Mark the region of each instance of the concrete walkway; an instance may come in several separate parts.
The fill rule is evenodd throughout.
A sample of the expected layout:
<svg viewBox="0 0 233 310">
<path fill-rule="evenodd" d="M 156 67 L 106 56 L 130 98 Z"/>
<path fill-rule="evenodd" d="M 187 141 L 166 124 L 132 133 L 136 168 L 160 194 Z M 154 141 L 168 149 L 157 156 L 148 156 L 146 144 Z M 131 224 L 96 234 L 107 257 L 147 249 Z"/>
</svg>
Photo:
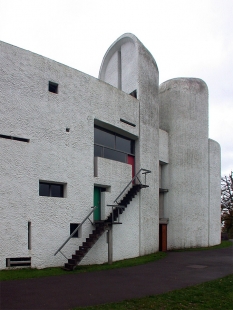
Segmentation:
<svg viewBox="0 0 233 310">
<path fill-rule="evenodd" d="M 229 274 L 233 273 L 233 247 L 229 247 L 224 249 L 188 252 L 169 252 L 166 258 L 158 261 L 139 266 L 112 270 L 77 274 L 67 273 L 67 275 L 33 279 L 5 281 L 1 283 L 1 302 L 0 309 L 34 309 L 70 309 L 77 306 L 84 306 L 121 301 L 127 299 L 143 297 L 148 295 L 159 294 L 197 284 L 225 276 Z"/>
</svg>

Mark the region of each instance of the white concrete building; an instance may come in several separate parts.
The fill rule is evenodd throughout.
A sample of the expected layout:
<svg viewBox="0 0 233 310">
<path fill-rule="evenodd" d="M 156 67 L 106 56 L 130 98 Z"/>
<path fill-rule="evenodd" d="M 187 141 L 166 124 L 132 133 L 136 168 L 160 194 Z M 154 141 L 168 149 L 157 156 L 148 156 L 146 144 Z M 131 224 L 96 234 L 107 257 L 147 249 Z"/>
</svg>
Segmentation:
<svg viewBox="0 0 233 310">
<path fill-rule="evenodd" d="M 112 44 L 104 56 L 98 79 L 36 54 L 2 42 L 0 44 L 0 138 L 1 166 L 0 170 L 1 246 L 1 269 L 24 265 L 41 268 L 66 264 L 66 268 L 71 270 L 78 264 L 94 264 L 134 257 L 168 249 L 202 246 L 209 246 L 220 243 L 220 147 L 217 142 L 208 139 L 208 88 L 202 80 L 191 78 L 179 78 L 168 81 L 159 86 L 159 74 L 157 65 L 153 57 L 133 34 L 125 34 Z M 58 253 L 54 255 L 70 235 L 93 209 L 94 204 L 96 209 Z M 115 209 L 112 223 L 112 208 L 110 204 Z M 139 180 L 150 187 L 141 186 Z M 127 189 L 121 194 L 128 183 Z M 135 180 L 130 182 L 135 175 Z"/>
</svg>

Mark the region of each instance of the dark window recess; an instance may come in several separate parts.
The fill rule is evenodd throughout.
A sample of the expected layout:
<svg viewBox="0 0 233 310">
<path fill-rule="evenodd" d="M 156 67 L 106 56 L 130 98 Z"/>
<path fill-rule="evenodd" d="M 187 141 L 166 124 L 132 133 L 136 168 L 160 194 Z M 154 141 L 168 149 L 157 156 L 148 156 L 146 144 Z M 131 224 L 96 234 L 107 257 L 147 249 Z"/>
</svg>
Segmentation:
<svg viewBox="0 0 233 310">
<path fill-rule="evenodd" d="M 98 145 L 94 145 L 94 157 L 103 157 L 103 147 L 102 147 Z"/>
<path fill-rule="evenodd" d="M 135 90 L 131 92 L 130 95 L 135 98 L 137 98 L 137 90 Z"/>
<path fill-rule="evenodd" d="M 64 197 L 64 184 L 59 184 L 43 182 L 39 182 L 39 195 L 41 196 L 58 197 Z"/>
<path fill-rule="evenodd" d="M 127 153 L 130 154 L 132 154 L 134 150 L 131 148 L 133 148 L 133 144 L 131 140 L 128 140 L 124 138 L 117 136 L 116 137 L 116 149 Z"/>
<path fill-rule="evenodd" d="M 3 135 L 0 134 L 0 138 L 14 140 L 22 142 L 27 142 L 27 144 L 30 140 L 25 138 L 17 137 L 13 136 Z"/>
<path fill-rule="evenodd" d="M 70 223 L 70 236 L 79 225 L 79 223 Z M 72 237 L 73 238 L 79 238 L 79 231 L 80 229 L 76 232 L 75 233 Z"/>
<path fill-rule="evenodd" d="M 100 144 L 106 146 L 106 147 L 115 148 L 115 135 L 109 132 L 101 130 L 102 129 L 96 128 L 95 127 L 94 134 L 94 140 L 96 144 Z"/>
<path fill-rule="evenodd" d="M 131 126 L 136 127 L 136 125 L 135 124 L 121 118 L 120 117 L 120 121 L 126 124 Z"/>
<path fill-rule="evenodd" d="M 134 141 L 130 139 L 109 131 L 95 126 L 94 131 L 94 156 L 97 157 L 102 157 L 122 162 L 127 163 L 127 155 L 134 155 L 135 152 L 134 147 Z"/>
<path fill-rule="evenodd" d="M 127 155 L 125 153 L 119 152 L 118 151 L 106 148 L 104 148 L 104 158 L 110 159 L 126 163 L 127 161 Z"/>
<path fill-rule="evenodd" d="M 27 267 L 31 266 L 31 257 L 19 257 L 15 258 L 6 258 L 6 267 Z"/>
<path fill-rule="evenodd" d="M 28 222 L 28 250 L 31 250 L 31 222 Z"/>
<path fill-rule="evenodd" d="M 53 82 L 49 81 L 49 92 L 56 93 L 57 95 L 58 91 L 58 84 Z"/>
</svg>

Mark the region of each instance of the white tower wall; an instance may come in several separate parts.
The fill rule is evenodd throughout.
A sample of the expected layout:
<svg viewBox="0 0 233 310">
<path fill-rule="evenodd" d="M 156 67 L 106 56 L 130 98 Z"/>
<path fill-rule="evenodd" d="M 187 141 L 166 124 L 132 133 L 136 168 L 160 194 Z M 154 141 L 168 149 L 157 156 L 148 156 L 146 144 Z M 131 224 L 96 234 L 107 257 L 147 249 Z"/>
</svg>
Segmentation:
<svg viewBox="0 0 233 310">
<path fill-rule="evenodd" d="M 168 248 L 183 248 L 195 246 L 208 246 L 208 90 L 206 85 L 203 81 L 198 79 L 178 78 L 163 83 L 160 87 L 160 128 L 168 132 L 169 136 L 169 163 L 165 170 L 166 176 L 168 183 L 169 192 L 166 196 L 164 209 L 165 217 L 169 217 L 168 234 Z"/>
<path fill-rule="evenodd" d="M 158 190 L 159 186 L 159 143 L 158 86 L 158 81 L 159 75 L 157 65 L 154 59 L 150 53 L 134 35 L 130 34 L 125 34 L 115 41 L 106 53 L 101 66 L 99 78 L 112 85 L 116 85 L 118 80 L 118 87 L 124 91 L 129 93 L 135 90 L 137 91 L 137 98 L 139 101 L 139 116 L 140 114 L 139 127 L 140 136 L 136 143 L 136 151 L 135 158 L 137 171 L 141 168 L 149 169 L 153 172 L 147 176 L 149 188 L 141 190 L 139 194 L 139 202 L 140 206 L 139 213 L 139 247 L 140 255 L 151 253 L 158 250 L 159 242 L 159 194 Z M 119 51 L 121 56 L 120 60 L 122 64 L 118 65 L 118 74 L 112 75 L 109 74 L 113 59 L 118 52 L 118 61 L 119 63 Z"/>
<path fill-rule="evenodd" d="M 209 138 L 209 224 L 209 246 L 212 246 L 221 242 L 221 228 L 220 224 L 221 220 L 221 214 L 220 210 L 221 200 L 221 158 L 221 152 L 220 145 L 215 141 Z"/>
</svg>

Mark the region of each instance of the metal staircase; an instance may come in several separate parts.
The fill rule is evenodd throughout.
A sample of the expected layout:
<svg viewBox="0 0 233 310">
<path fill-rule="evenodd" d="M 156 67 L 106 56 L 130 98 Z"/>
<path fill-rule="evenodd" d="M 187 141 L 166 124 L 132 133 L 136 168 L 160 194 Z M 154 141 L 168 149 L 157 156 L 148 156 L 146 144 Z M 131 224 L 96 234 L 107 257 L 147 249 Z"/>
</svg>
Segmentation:
<svg viewBox="0 0 233 310">
<path fill-rule="evenodd" d="M 141 189 L 149 186 L 146 183 L 146 174 L 150 173 L 151 171 L 144 169 L 140 169 L 138 173 L 135 176 L 128 184 L 120 194 L 115 200 L 113 205 L 107 205 L 112 207 L 112 211 L 107 218 L 103 221 L 94 222 L 93 224 L 95 227 L 92 232 L 86 239 L 79 248 L 72 256 L 64 266 L 64 269 L 68 271 L 72 271 L 80 262 L 101 236 L 109 227 L 110 225 L 117 224 L 121 224 L 119 221 L 120 214 L 122 214 L 135 196 L 136 196 Z M 65 256 L 61 251 L 63 247 L 70 239 L 81 226 L 89 217 L 93 212 L 95 208 L 91 211 L 88 215 L 82 222 L 74 231 L 70 236 L 56 252 L 55 255 L 59 252 Z M 142 184 L 139 178 L 139 174 L 145 174 L 145 184 Z"/>
</svg>

